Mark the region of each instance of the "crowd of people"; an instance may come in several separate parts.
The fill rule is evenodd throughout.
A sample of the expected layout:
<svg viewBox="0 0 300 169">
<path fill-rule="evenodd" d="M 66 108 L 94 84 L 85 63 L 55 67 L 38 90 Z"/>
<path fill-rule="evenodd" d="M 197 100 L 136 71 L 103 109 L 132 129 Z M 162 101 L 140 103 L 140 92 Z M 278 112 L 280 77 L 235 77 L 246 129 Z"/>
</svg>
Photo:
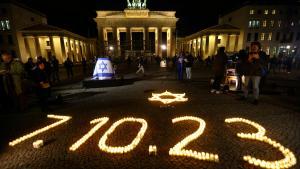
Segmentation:
<svg viewBox="0 0 300 169">
<path fill-rule="evenodd" d="M 258 42 L 252 42 L 250 46 L 249 50 L 241 50 L 238 54 L 231 57 L 226 55 L 226 51 L 225 47 L 220 47 L 215 56 L 207 57 L 204 61 L 200 56 L 194 57 L 188 53 L 182 53 L 171 58 L 167 57 L 161 58 L 157 56 L 153 56 L 150 60 L 142 56 L 137 58 L 138 69 L 136 73 L 142 73 L 145 77 L 145 65 L 149 62 L 156 61 L 159 65 L 161 61 L 165 61 L 166 64 L 171 63 L 176 70 L 177 74 L 177 78 L 180 82 L 185 79 L 192 80 L 192 67 L 196 61 L 207 67 L 212 68 L 214 76 L 211 88 L 211 93 L 221 94 L 224 90 L 223 85 L 227 66 L 229 60 L 234 60 L 237 73 L 241 82 L 241 88 L 243 92 L 243 96 L 238 100 L 247 100 L 249 93 L 249 87 L 252 87 L 253 97 L 253 104 L 258 105 L 260 89 L 265 82 L 266 76 L 270 73 L 285 72 L 289 73 L 294 69 L 300 69 L 300 57 L 293 54 L 286 55 L 281 53 L 277 56 L 270 58 L 266 53 L 261 50 L 261 44 Z M 40 55 L 35 61 L 31 58 L 23 65 L 18 59 L 14 59 L 10 53 L 2 52 L 0 62 L 0 108 L 7 112 L 23 112 L 26 106 L 25 92 L 35 92 L 39 101 L 39 104 L 43 112 L 48 111 L 48 99 L 51 95 L 51 86 L 61 81 L 59 60 L 55 56 L 51 56 L 48 60 Z M 63 65 L 66 70 L 67 79 L 72 79 L 74 75 L 73 70 L 74 64 L 70 58 L 67 58 Z M 87 75 L 87 61 L 83 57 L 82 64 L 83 75 Z M 129 66 L 133 61 L 130 56 L 123 62 Z M 118 64 L 114 64 L 114 72 L 116 73 Z M 95 64 L 95 60 L 90 64 Z M 249 85 L 250 81 L 253 84 Z M 26 85 L 24 86 L 24 81 Z"/>
<path fill-rule="evenodd" d="M 187 53 L 183 53 L 176 57 L 175 62 L 177 66 L 177 70 L 178 80 L 183 80 L 184 72 L 184 68 L 187 80 L 191 79 L 191 72 L 193 64 L 196 61 L 193 59 L 197 59 L 197 61 L 206 67 L 212 68 L 213 73 L 214 75 L 211 86 L 211 93 L 219 94 L 224 92 L 228 88 L 224 88 L 225 79 L 227 66 L 228 66 L 230 61 L 235 63 L 235 70 L 237 74 L 240 81 L 243 94 L 238 100 L 248 100 L 249 90 L 251 90 L 253 94 L 253 98 L 252 102 L 255 106 L 259 103 L 259 99 L 260 89 L 265 85 L 266 78 L 269 73 L 284 72 L 289 73 L 293 70 L 300 70 L 300 57 L 295 55 L 294 53 L 289 55 L 281 53 L 277 56 L 272 57 L 272 58 L 263 51 L 260 42 L 252 42 L 248 50 L 241 50 L 238 54 L 231 56 L 227 56 L 225 47 L 220 47 L 217 52 L 216 56 L 210 56 L 203 60 L 200 56 L 198 57 L 194 57 Z"/>
<path fill-rule="evenodd" d="M 51 86 L 55 85 L 61 81 L 60 75 L 60 67 L 58 59 L 54 56 L 50 56 L 48 60 L 41 56 L 37 57 L 36 61 L 32 58 L 28 58 L 28 61 L 24 64 L 17 59 L 13 58 L 11 54 L 7 52 L 1 53 L 0 66 L 0 108 L 5 112 L 11 112 L 15 113 L 22 112 L 26 109 L 27 104 L 26 101 L 26 97 L 28 94 L 35 93 L 38 99 L 38 103 L 42 111 L 45 112 L 49 111 L 48 101 L 51 96 Z M 72 79 L 74 75 L 73 70 L 74 65 L 70 58 L 67 58 L 63 65 L 64 65 L 68 79 Z M 85 58 L 82 61 L 83 76 L 87 73 L 87 64 Z"/>
</svg>

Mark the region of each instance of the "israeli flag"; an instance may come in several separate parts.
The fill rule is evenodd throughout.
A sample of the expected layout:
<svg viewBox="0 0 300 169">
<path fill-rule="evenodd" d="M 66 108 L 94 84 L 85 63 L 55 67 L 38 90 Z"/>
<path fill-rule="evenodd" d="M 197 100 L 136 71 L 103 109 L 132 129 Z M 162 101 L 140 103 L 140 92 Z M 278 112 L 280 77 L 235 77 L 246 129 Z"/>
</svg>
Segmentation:
<svg viewBox="0 0 300 169">
<path fill-rule="evenodd" d="M 93 79 L 96 80 L 107 80 L 112 79 L 114 75 L 113 70 L 112 64 L 109 58 L 98 58 L 97 63 L 96 63 L 93 75 Z"/>
</svg>

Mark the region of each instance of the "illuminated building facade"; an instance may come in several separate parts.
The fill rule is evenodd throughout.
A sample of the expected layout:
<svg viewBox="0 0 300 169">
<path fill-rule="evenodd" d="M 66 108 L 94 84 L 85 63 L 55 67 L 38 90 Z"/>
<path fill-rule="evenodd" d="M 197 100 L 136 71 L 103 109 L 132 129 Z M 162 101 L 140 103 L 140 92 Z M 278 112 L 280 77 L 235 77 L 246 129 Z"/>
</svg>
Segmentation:
<svg viewBox="0 0 300 169">
<path fill-rule="evenodd" d="M 210 56 L 211 56 L 215 55 L 218 49 L 218 47 L 224 46 L 225 47 L 227 52 L 231 52 L 233 53 L 238 51 L 242 48 L 241 43 L 242 37 L 241 39 L 240 33 L 241 33 L 239 28 L 233 26 L 228 24 L 223 24 L 225 25 L 217 25 L 203 30 L 193 34 L 184 38 L 181 38 L 178 43 L 178 47 L 179 51 L 191 53 L 194 56 L 200 56 L 204 59 Z"/>
<path fill-rule="evenodd" d="M 146 8 L 146 1 L 142 2 L 135 0 L 132 2 L 128 1 L 128 7 L 123 11 L 97 11 L 97 17 L 94 19 L 97 23 L 98 27 L 99 45 L 100 53 L 104 55 L 107 54 L 117 57 L 129 55 L 133 55 L 139 52 L 145 52 L 161 56 L 175 56 L 176 40 L 176 24 L 178 20 L 175 15 L 176 11 L 151 11 Z"/>
<path fill-rule="evenodd" d="M 299 48 L 300 42 L 300 6 L 299 2 L 294 4 L 287 4 L 283 5 L 279 4 L 275 5 L 265 4 L 247 4 L 240 8 L 232 11 L 224 15 L 219 18 L 219 26 L 226 25 L 230 25 L 236 28 L 236 31 L 240 33 L 237 39 L 233 38 L 229 40 L 229 46 L 235 44 L 236 48 L 228 47 L 228 44 L 224 44 L 222 40 L 225 36 L 225 42 L 226 40 L 226 35 L 224 35 L 224 30 L 221 29 L 212 31 L 208 34 L 204 35 L 205 30 L 184 38 L 181 41 L 179 45 L 182 51 L 186 51 L 190 52 L 194 55 L 196 55 L 195 51 L 201 51 L 199 46 L 197 46 L 197 42 L 205 37 L 212 37 L 208 39 L 209 46 L 207 47 L 204 39 L 204 48 L 208 49 L 208 51 L 203 51 L 204 58 L 212 55 L 216 53 L 215 46 L 225 46 L 228 52 L 237 52 L 241 49 L 247 49 L 252 41 L 259 41 L 262 45 L 263 50 L 272 57 L 276 56 L 280 53 L 290 54 L 296 52 L 299 56 L 300 52 Z M 213 36 L 218 35 L 217 43 L 215 45 Z M 229 33 L 227 36 L 236 36 L 239 34 Z"/>
<path fill-rule="evenodd" d="M 96 40 L 90 39 L 84 37 L 60 28 L 53 26 L 47 24 L 47 19 L 45 15 L 35 10 L 17 2 L 12 1 L 0 3 L 0 51 L 8 51 L 15 57 L 20 58 L 21 62 L 26 62 L 29 57 L 35 59 L 39 56 L 42 56 L 48 59 L 51 56 L 56 56 L 60 63 L 63 63 L 69 56 L 73 61 L 78 62 L 84 57 L 88 58 L 96 55 Z"/>
</svg>

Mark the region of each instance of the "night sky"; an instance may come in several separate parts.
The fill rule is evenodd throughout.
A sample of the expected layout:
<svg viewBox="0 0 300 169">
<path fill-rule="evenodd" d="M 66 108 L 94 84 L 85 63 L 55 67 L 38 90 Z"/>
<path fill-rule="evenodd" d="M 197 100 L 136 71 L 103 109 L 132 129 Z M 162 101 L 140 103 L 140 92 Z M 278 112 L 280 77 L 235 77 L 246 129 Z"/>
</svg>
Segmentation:
<svg viewBox="0 0 300 169">
<path fill-rule="evenodd" d="M 18 0 L 21 2 L 33 8 L 38 10 L 47 15 L 48 21 L 49 24 L 63 28 L 87 37 L 97 37 L 96 23 L 94 23 L 93 18 L 96 17 L 96 10 L 124 10 L 127 5 L 127 0 L 53 0 Z M 177 11 L 176 15 L 180 20 L 177 25 L 179 36 L 183 36 L 191 34 L 208 27 L 217 24 L 218 20 L 218 16 L 238 7 L 249 1 L 243 0 L 224 0 L 220 1 L 212 0 L 207 0 L 204 5 L 204 0 L 147 0 L 147 7 L 151 10 L 173 10 Z M 260 2 L 264 1 L 264 2 L 268 1 L 273 3 L 277 0 L 260 0 Z M 195 4 L 196 2 L 202 4 L 202 5 Z M 291 1 L 298 1 L 296 0 L 288 0 Z M 252 2 L 256 0 L 251 0 Z"/>
</svg>

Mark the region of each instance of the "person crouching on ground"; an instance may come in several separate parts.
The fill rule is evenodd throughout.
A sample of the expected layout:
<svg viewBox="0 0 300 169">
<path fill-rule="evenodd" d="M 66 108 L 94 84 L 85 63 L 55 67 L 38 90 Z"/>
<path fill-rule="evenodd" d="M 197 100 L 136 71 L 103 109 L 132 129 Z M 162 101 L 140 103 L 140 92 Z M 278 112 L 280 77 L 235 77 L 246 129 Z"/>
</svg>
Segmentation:
<svg viewBox="0 0 300 169">
<path fill-rule="evenodd" d="M 35 74 L 36 90 L 39 101 L 39 104 L 42 110 L 42 112 L 45 112 L 49 110 L 48 107 L 48 98 L 50 97 L 51 91 L 50 84 L 48 79 L 46 69 L 45 71 L 45 66 L 43 62 L 38 62 L 37 65 L 37 69 L 35 70 Z"/>
<path fill-rule="evenodd" d="M 219 93 L 221 93 L 220 89 L 220 85 L 224 77 L 226 64 L 228 59 L 226 54 L 225 53 L 225 47 L 220 47 L 217 54 L 214 59 L 213 63 L 214 81 L 212 86 L 211 93 L 221 94 Z"/>
<path fill-rule="evenodd" d="M 256 105 L 258 104 L 259 94 L 259 87 L 261 78 L 262 70 L 264 63 L 264 57 L 265 53 L 261 51 L 261 44 L 258 42 L 252 42 L 250 47 L 250 51 L 246 60 L 246 62 L 245 66 L 246 66 L 244 75 L 242 78 L 242 88 L 244 95 L 241 99 L 242 100 L 246 100 L 248 96 L 248 89 L 249 81 L 251 80 L 252 82 L 254 99 L 253 104 Z"/>
</svg>

